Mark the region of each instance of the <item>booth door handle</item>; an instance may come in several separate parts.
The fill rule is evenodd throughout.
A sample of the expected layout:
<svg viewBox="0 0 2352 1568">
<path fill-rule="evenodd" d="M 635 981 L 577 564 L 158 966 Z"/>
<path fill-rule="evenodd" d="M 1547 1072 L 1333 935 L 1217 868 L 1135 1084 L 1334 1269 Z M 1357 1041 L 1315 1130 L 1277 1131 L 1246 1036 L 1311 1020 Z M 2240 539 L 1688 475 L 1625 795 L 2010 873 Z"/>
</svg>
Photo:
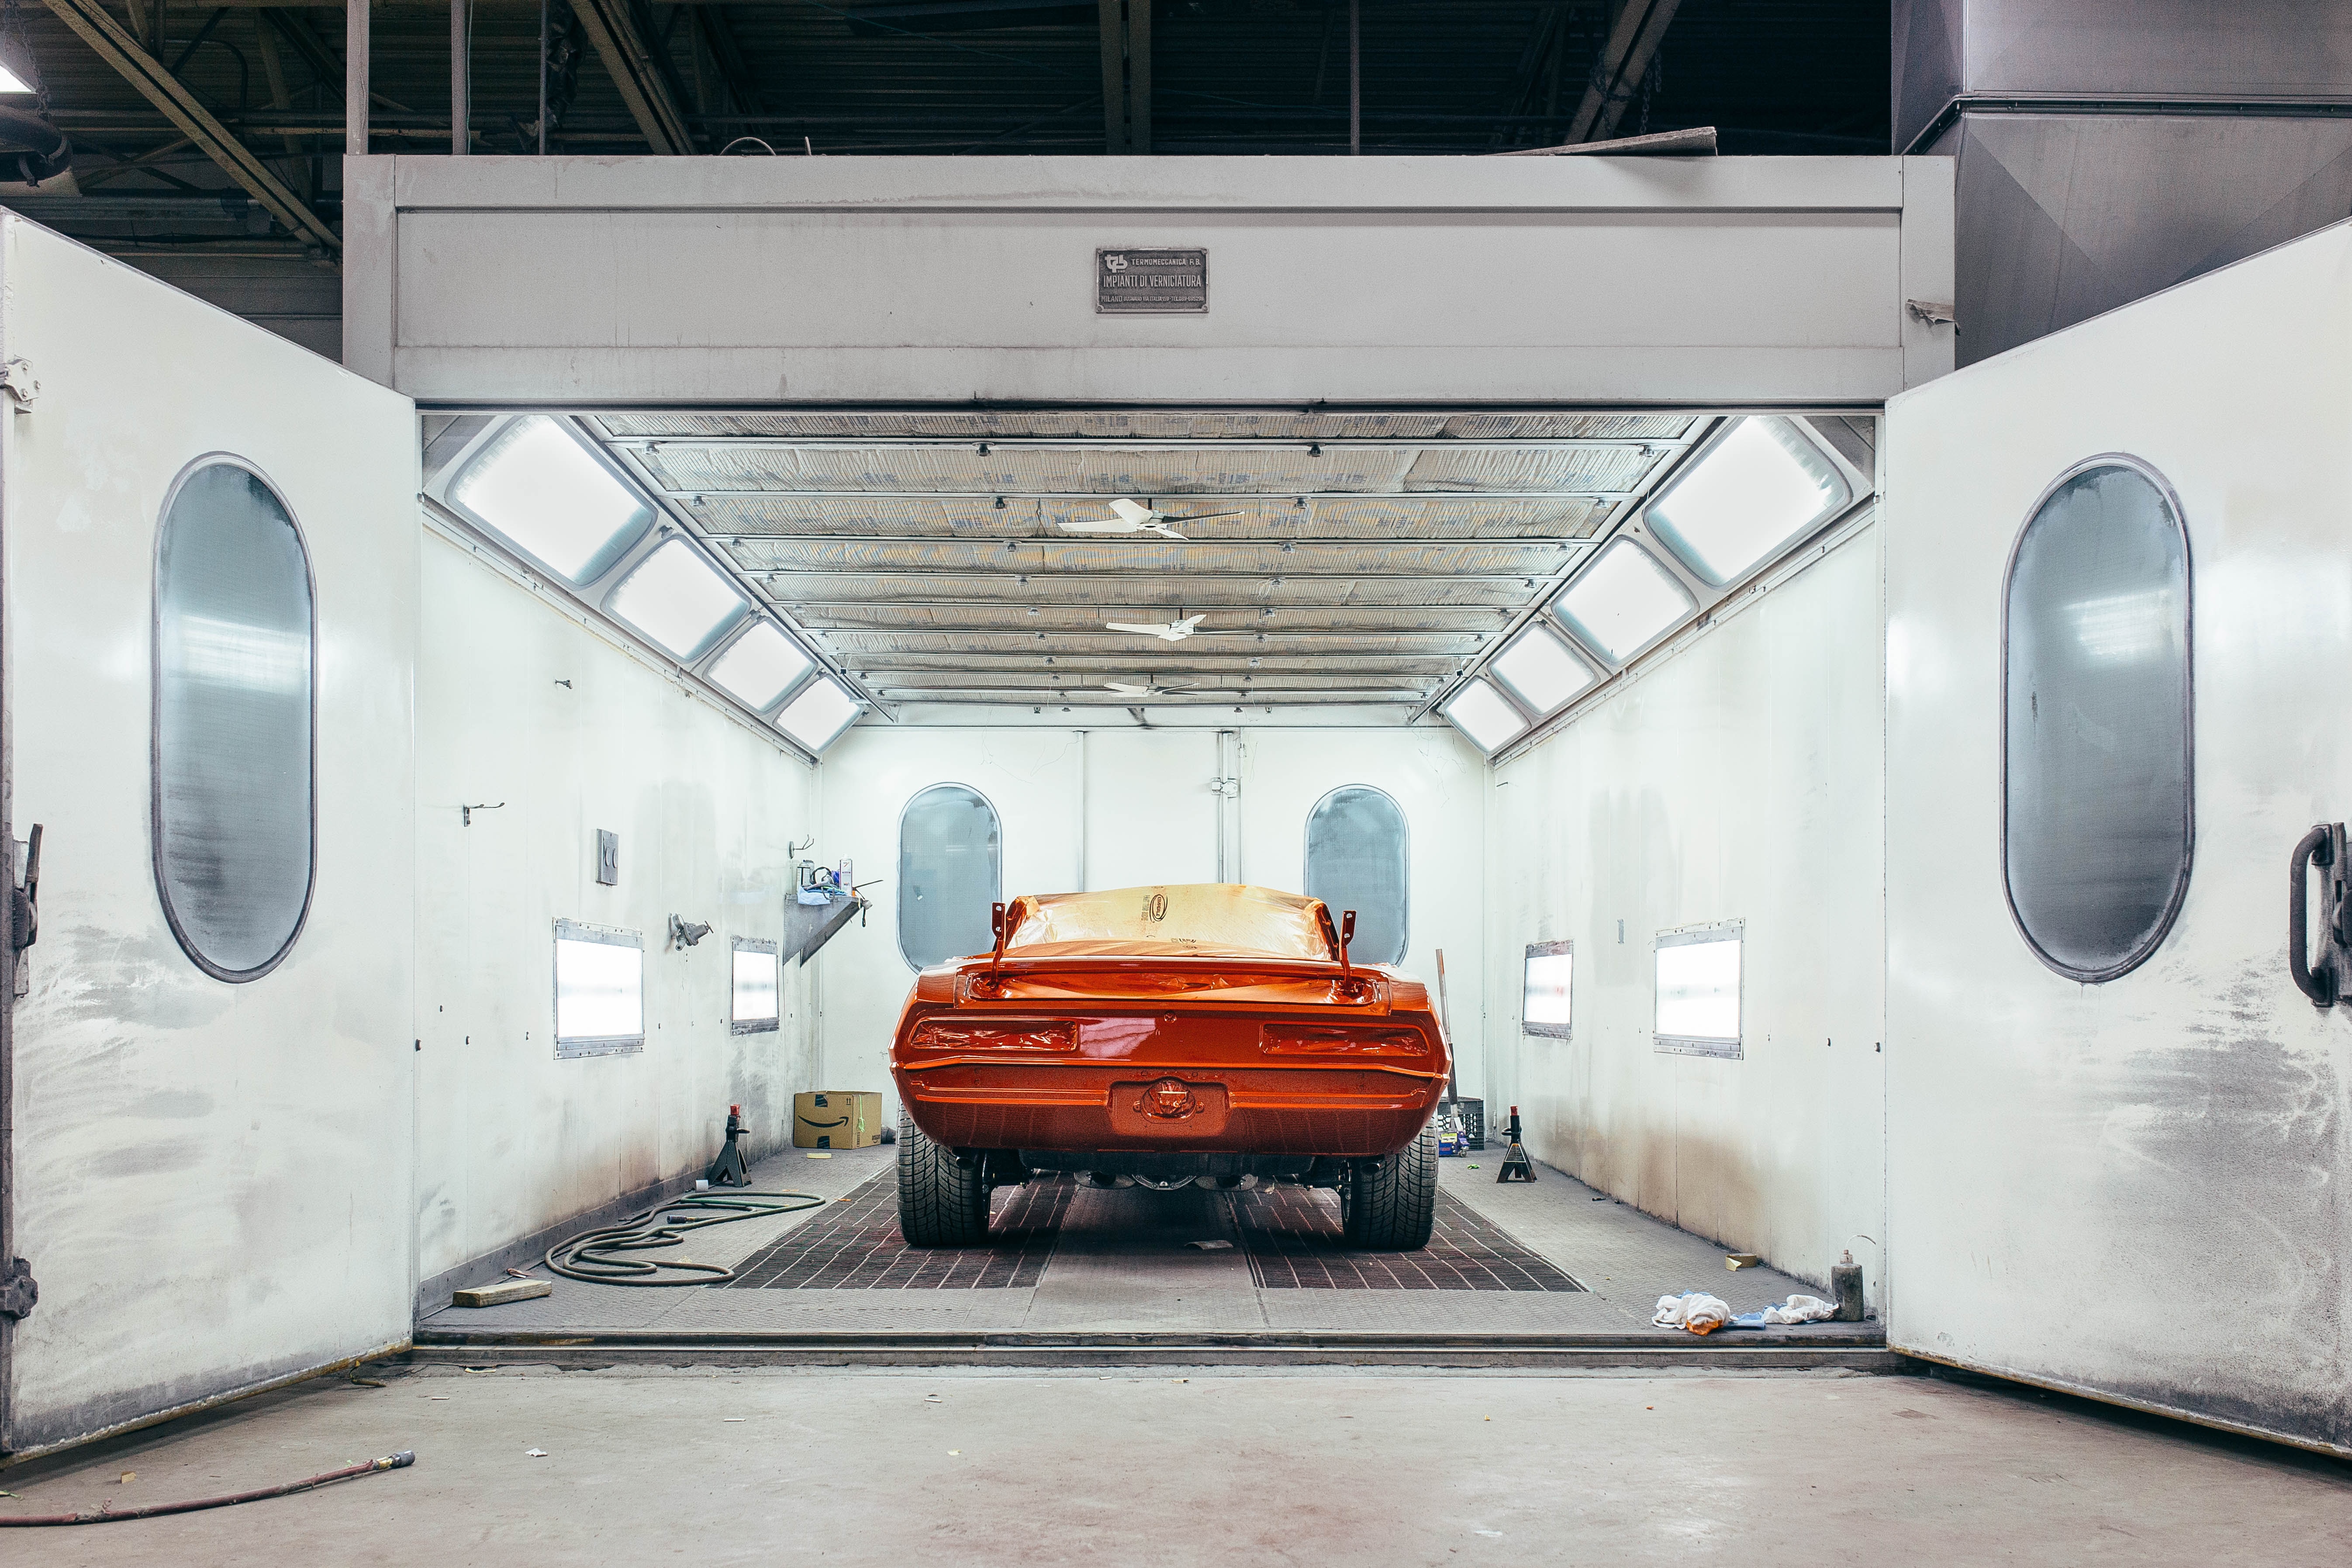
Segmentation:
<svg viewBox="0 0 2352 1568">
<path fill-rule="evenodd" d="M 2290 894 L 2288 916 L 2288 954 L 2291 974 L 2296 985 L 2316 1007 L 2328 1008 L 2338 1001 L 2338 973 L 2336 961 L 2342 945 L 2344 910 L 2341 892 L 2346 829 L 2343 824 L 2315 824 L 2295 846 L 2290 859 Z M 2323 946 L 2317 968 L 2311 962 L 2307 909 L 2309 877 L 2315 867 L 2322 871 L 2321 921 Z"/>
<path fill-rule="evenodd" d="M 29 830 L 23 879 L 20 885 L 13 875 L 10 879 L 10 943 L 13 950 L 21 953 L 37 941 L 38 923 L 37 906 L 41 850 L 45 828 L 37 822 Z"/>
</svg>

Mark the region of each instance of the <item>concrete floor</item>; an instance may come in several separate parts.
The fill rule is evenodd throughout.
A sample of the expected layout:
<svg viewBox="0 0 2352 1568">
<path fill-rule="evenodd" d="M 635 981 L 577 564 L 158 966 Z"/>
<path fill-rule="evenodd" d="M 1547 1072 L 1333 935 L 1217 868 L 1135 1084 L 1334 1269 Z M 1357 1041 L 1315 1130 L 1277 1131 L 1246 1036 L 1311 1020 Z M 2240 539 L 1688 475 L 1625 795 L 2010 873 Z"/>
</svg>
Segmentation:
<svg viewBox="0 0 2352 1568">
<path fill-rule="evenodd" d="M 1742 1567 L 1839 1562 L 2339 1565 L 2352 1559 L 2352 1467 L 2065 1400 L 1913 1376 L 1529 1376 L 1220 1370 L 1135 1374 L 819 1371 L 483 1372 L 434 1366 L 383 1371 L 380 1389 L 322 1382 L 243 1404 L 198 1423 L 7 1471 L 0 1510 L 45 1512 L 203 1495 L 292 1479 L 406 1447 L 418 1464 L 306 1495 L 186 1517 L 0 1535 L 0 1562 L 79 1563 L 759 1563 L 1017 1564 L 1736 1563 Z"/>
</svg>

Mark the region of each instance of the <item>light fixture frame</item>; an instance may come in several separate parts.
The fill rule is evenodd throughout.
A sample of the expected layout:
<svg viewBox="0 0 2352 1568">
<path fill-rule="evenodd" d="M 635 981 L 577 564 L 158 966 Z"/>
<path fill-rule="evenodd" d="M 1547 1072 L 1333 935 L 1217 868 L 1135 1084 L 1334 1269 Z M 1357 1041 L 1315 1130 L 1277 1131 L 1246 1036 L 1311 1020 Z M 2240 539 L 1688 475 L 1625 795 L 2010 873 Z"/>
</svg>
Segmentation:
<svg viewBox="0 0 2352 1568">
<path fill-rule="evenodd" d="M 524 408 L 503 413 L 463 415 L 425 442 L 429 473 L 420 493 L 434 516 L 481 542 L 533 587 L 555 593 L 660 663 L 677 670 L 699 694 L 746 719 L 773 742 L 813 765 L 820 754 L 774 721 L 816 679 L 830 679 L 856 701 L 862 718 L 882 707 L 806 635 L 793 625 L 751 582 L 673 510 L 667 499 L 616 461 L 568 413 Z M 450 487 L 473 459 L 516 419 L 547 417 L 654 511 L 654 523 L 590 580 L 576 584 L 455 499 Z M 610 596 L 648 556 L 673 539 L 683 540 L 744 599 L 748 610 L 693 659 L 682 659 L 610 607 Z M 776 626 L 809 661 L 777 700 L 763 709 L 753 707 L 710 678 L 710 669 L 735 644 L 763 621 Z"/>
</svg>

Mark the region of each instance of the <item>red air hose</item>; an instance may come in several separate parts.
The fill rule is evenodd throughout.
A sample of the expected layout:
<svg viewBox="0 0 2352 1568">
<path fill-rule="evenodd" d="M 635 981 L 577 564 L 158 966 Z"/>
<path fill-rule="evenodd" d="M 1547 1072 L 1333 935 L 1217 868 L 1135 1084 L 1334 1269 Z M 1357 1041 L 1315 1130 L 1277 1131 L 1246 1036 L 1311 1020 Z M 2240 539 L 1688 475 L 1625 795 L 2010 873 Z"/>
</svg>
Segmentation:
<svg viewBox="0 0 2352 1568">
<path fill-rule="evenodd" d="M 213 1509 L 297 1493 L 345 1479 L 414 1465 L 415 1457 L 413 1451 L 404 1451 L 286 1484 L 232 1494 L 124 1510 L 101 1509 L 92 1512 L 40 1516 L 0 1516 L 0 1527 L 60 1526 L 125 1521 Z"/>
</svg>

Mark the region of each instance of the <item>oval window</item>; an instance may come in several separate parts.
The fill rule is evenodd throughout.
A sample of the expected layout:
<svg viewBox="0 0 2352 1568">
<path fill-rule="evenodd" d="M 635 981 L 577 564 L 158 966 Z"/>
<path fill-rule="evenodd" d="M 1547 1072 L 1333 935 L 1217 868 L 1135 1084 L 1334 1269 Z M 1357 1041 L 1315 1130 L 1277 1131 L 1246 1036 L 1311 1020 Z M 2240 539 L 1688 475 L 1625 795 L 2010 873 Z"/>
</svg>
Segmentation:
<svg viewBox="0 0 2352 1568">
<path fill-rule="evenodd" d="M 992 950 L 991 906 L 1002 899 L 1000 823 L 994 809 L 978 792 L 960 784 L 939 784 L 921 791 L 905 807 L 899 831 L 898 916 L 899 946 L 907 963 L 919 970 L 952 958 Z"/>
<path fill-rule="evenodd" d="M 2187 890 L 2194 839 L 2189 541 L 2177 503 L 2160 477 L 2131 458 L 2106 456 L 2078 467 L 2052 487 L 2023 528 L 2010 562 L 2004 612 L 2004 860 L 2008 900 L 2020 930 L 2038 955 L 2056 972 L 2084 983 L 2112 980 L 2142 963 L 2165 935 Z"/>
<path fill-rule="evenodd" d="M 1323 900 L 1337 918 L 1348 909 L 1358 911 L 1358 927 L 1349 952 L 1352 961 L 1371 963 L 1401 963 L 1407 949 L 1407 825 L 1403 812 L 1386 793 L 1368 786 L 1344 786 L 1327 795 L 1312 810 L 1307 821 L 1304 889 L 1307 896 Z"/>
<path fill-rule="evenodd" d="M 314 594 L 308 556 L 299 530 L 281 499 L 259 475 L 234 459 L 208 458 L 191 467 L 174 486 L 158 531 L 152 672 L 152 824 L 155 868 L 163 911 L 181 946 L 200 968 L 223 981 L 252 981 L 275 967 L 299 935 L 314 879 Z"/>
</svg>

